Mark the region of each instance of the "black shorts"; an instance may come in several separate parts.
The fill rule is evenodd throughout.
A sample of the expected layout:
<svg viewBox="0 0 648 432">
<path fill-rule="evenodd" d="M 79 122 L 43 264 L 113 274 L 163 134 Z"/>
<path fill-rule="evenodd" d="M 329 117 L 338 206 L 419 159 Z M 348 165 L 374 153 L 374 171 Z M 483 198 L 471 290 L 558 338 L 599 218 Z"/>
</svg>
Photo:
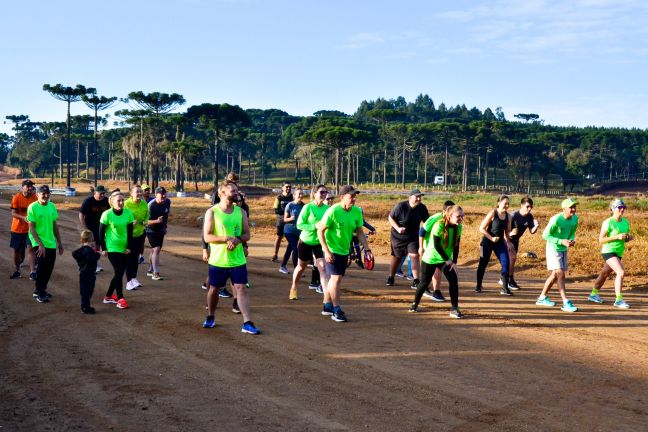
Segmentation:
<svg viewBox="0 0 648 432">
<path fill-rule="evenodd" d="M 616 257 L 620 259 L 622 258 L 620 257 L 619 257 L 617 253 L 611 252 L 609 253 L 603 253 L 601 254 L 604 260 L 605 261 L 606 261 L 611 258 Z"/>
<path fill-rule="evenodd" d="M 401 258 L 406 256 L 409 254 L 418 254 L 419 243 L 418 239 L 413 241 L 396 239 L 392 237 L 391 240 L 391 255 L 395 257 Z"/>
<path fill-rule="evenodd" d="M 284 230 L 285 224 L 281 224 L 276 226 L 276 235 L 279 237 L 283 237 L 284 235 Z"/>
<path fill-rule="evenodd" d="M 348 263 L 348 255 L 341 255 L 333 253 L 334 263 L 325 262 L 327 272 L 331 275 L 335 275 L 344 276 Z"/>
<path fill-rule="evenodd" d="M 518 237 L 514 237 L 510 239 L 516 253 L 518 252 L 519 246 L 519 239 Z"/>
<path fill-rule="evenodd" d="M 28 233 L 20 233 L 10 232 L 10 248 L 17 250 L 25 250 L 26 246 L 30 244 L 28 237 Z"/>
<path fill-rule="evenodd" d="M 314 255 L 315 259 L 323 258 L 324 256 L 322 248 L 320 244 L 312 245 L 307 244 L 299 240 L 298 245 L 298 258 L 303 261 L 308 262 L 312 261 Z"/>
<path fill-rule="evenodd" d="M 157 233 L 151 232 L 153 233 L 147 233 L 146 235 L 150 245 L 152 249 L 158 247 L 162 248 L 165 234 L 163 233 Z"/>
</svg>

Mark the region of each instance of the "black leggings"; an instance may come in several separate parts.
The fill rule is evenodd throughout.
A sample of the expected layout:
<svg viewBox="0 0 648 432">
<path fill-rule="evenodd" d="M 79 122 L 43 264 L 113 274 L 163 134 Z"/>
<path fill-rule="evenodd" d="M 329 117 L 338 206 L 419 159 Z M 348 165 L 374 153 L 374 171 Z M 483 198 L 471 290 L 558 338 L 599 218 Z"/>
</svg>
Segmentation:
<svg viewBox="0 0 648 432">
<path fill-rule="evenodd" d="M 114 275 L 110 283 L 109 289 L 106 294 L 106 297 L 111 297 L 115 291 L 118 299 L 123 298 L 123 277 L 127 266 L 128 254 L 117 252 L 108 252 L 107 254 L 114 271 Z"/>
<path fill-rule="evenodd" d="M 421 270 L 421 275 L 419 284 L 418 284 L 413 306 L 416 308 L 419 304 L 423 294 L 428 289 L 436 269 L 442 269 L 443 272 L 449 284 L 449 290 L 452 308 L 458 307 L 458 301 L 459 291 L 458 280 L 456 271 L 449 270 L 445 263 L 431 264 L 422 261 Z"/>
<path fill-rule="evenodd" d="M 140 251 L 144 251 L 143 250 L 146 237 L 143 233 L 140 237 L 133 237 L 132 241 L 131 250 L 127 257 L 127 262 L 126 273 L 127 281 L 136 278 L 138 270 L 139 262 L 139 257 Z"/>
<path fill-rule="evenodd" d="M 42 257 L 37 257 L 37 275 L 35 285 L 35 292 L 42 296 L 46 292 L 47 286 L 53 270 L 56 258 L 57 249 L 45 248 L 45 253 Z"/>
</svg>

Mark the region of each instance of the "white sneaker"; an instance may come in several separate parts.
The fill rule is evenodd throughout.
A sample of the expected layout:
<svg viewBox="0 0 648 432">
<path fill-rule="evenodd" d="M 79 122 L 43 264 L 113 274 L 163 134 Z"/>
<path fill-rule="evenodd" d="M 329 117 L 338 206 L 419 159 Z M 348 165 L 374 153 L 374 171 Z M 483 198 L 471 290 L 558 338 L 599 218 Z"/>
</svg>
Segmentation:
<svg viewBox="0 0 648 432">
<path fill-rule="evenodd" d="M 96 275 L 97 274 L 104 271 L 104 269 L 102 267 L 98 266 L 97 267 L 95 271 Z"/>
<path fill-rule="evenodd" d="M 130 290 L 128 291 L 135 290 L 137 287 L 133 284 L 133 280 L 129 280 L 131 281 L 127 281 L 126 286 L 126 290 Z"/>
<path fill-rule="evenodd" d="M 143 286 L 136 278 L 132 278 L 131 281 L 132 283 L 134 288 L 132 289 L 136 289 Z"/>
</svg>

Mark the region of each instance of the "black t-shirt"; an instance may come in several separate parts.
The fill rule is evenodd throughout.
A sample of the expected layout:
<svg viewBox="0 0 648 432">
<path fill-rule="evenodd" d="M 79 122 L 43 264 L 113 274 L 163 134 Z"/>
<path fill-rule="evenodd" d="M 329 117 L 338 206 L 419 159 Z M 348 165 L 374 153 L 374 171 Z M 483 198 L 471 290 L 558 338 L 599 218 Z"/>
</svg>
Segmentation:
<svg viewBox="0 0 648 432">
<path fill-rule="evenodd" d="M 511 234 L 511 240 L 518 240 L 524 233 L 527 229 L 531 229 L 534 225 L 534 218 L 530 212 L 523 216 L 520 213 L 517 209 L 512 216 L 512 230 L 517 228 L 517 234 Z"/>
<path fill-rule="evenodd" d="M 105 197 L 100 200 L 96 200 L 93 195 L 83 201 L 79 212 L 84 215 L 86 224 L 89 230 L 96 234 L 98 232 L 100 220 L 102 213 L 110 208 L 109 202 L 107 197 Z"/>
<path fill-rule="evenodd" d="M 155 200 L 153 200 L 148 204 L 149 210 L 149 220 L 153 220 L 158 219 L 161 215 L 163 218 L 163 223 L 157 224 L 147 225 L 146 231 L 149 233 L 166 233 L 167 226 L 171 203 L 168 198 L 160 204 Z"/>
<path fill-rule="evenodd" d="M 101 255 L 93 249 L 87 245 L 83 245 L 78 249 L 72 252 L 72 256 L 78 263 L 80 272 L 84 274 L 90 274 L 94 276 L 97 266 L 97 262 Z"/>
<path fill-rule="evenodd" d="M 425 222 L 429 217 L 429 213 L 427 207 L 421 203 L 414 208 L 410 206 L 409 201 L 404 201 L 397 204 L 392 210 L 389 215 L 399 226 L 407 228 L 404 234 L 399 234 L 392 226 L 391 231 L 391 235 L 394 239 L 406 241 L 418 241 L 419 230 L 421 222 Z"/>
</svg>

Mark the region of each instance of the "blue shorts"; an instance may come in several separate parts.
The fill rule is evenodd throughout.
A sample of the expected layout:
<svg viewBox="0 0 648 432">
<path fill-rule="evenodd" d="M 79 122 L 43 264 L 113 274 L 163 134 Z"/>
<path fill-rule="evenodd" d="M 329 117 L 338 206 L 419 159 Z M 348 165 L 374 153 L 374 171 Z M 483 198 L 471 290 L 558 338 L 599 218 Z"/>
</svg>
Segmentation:
<svg viewBox="0 0 648 432">
<path fill-rule="evenodd" d="M 213 286 L 217 288 L 221 288 L 225 287 L 228 279 L 230 279 L 233 284 L 240 284 L 244 285 L 248 283 L 247 267 L 245 264 L 240 266 L 228 268 L 224 267 L 218 267 L 210 265 L 208 266 L 209 270 L 209 280 L 210 286 Z"/>
<path fill-rule="evenodd" d="M 24 250 L 28 245 L 31 246 L 31 244 L 29 241 L 27 233 L 20 233 L 10 232 L 10 248 L 17 250 Z"/>
<path fill-rule="evenodd" d="M 327 260 L 325 264 L 327 273 L 331 275 L 335 275 L 344 276 L 348 263 L 348 255 L 341 255 L 333 253 L 334 263 L 329 263 Z"/>
</svg>

